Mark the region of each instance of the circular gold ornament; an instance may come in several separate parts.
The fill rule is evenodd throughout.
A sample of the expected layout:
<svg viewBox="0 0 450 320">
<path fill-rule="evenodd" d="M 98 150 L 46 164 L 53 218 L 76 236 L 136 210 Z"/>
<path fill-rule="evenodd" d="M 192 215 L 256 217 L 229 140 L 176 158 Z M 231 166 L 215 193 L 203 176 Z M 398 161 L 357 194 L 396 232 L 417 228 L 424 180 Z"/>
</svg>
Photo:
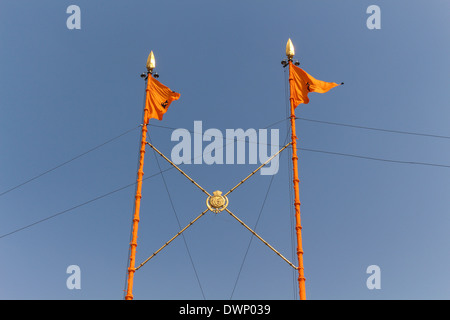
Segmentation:
<svg viewBox="0 0 450 320">
<path fill-rule="evenodd" d="M 225 196 L 223 196 L 221 191 L 214 191 L 212 196 L 208 197 L 206 201 L 206 206 L 207 204 L 208 209 L 215 213 L 217 213 L 223 211 L 228 205 L 228 198 Z"/>
</svg>

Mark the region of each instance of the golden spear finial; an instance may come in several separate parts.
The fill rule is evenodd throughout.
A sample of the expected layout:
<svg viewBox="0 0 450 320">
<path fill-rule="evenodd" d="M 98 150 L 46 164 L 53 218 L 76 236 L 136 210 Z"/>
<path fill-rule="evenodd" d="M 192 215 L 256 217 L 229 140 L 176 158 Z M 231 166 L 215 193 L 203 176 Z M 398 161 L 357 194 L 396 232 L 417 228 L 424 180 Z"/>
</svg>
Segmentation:
<svg viewBox="0 0 450 320">
<path fill-rule="evenodd" d="M 147 65 L 146 65 L 148 72 L 150 72 L 151 73 L 155 67 L 156 66 L 155 59 L 153 52 L 154 51 L 151 51 L 148 57 L 147 61 Z"/>
<path fill-rule="evenodd" d="M 290 60 L 294 57 L 295 53 L 295 50 L 292 42 L 290 38 L 289 37 L 286 47 L 286 55 Z"/>
</svg>

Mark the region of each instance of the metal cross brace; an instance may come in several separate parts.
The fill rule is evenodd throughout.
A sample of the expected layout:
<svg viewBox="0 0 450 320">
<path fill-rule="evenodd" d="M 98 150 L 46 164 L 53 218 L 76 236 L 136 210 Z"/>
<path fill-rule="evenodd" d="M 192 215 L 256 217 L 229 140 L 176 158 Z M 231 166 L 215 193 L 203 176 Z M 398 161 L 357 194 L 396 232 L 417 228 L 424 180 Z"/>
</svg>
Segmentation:
<svg viewBox="0 0 450 320">
<path fill-rule="evenodd" d="M 149 257 L 140 264 L 135 270 L 138 270 L 161 251 L 193 224 L 209 211 L 216 213 L 220 212 L 224 210 L 226 211 L 235 219 L 255 236 L 260 240 L 293 268 L 298 270 L 298 267 L 297 267 L 280 253 L 235 215 L 227 208 L 228 202 L 227 196 L 248 179 L 266 165 L 276 156 L 293 143 L 291 141 L 287 144 L 256 169 L 253 171 L 245 178 L 223 195 L 222 195 L 220 191 L 214 191 L 213 196 L 190 177 L 155 147 L 151 143 L 147 142 L 145 143 L 147 144 L 175 168 L 189 180 L 203 192 L 208 196 L 207 202 L 207 208 L 186 226 L 182 229 Z"/>
</svg>

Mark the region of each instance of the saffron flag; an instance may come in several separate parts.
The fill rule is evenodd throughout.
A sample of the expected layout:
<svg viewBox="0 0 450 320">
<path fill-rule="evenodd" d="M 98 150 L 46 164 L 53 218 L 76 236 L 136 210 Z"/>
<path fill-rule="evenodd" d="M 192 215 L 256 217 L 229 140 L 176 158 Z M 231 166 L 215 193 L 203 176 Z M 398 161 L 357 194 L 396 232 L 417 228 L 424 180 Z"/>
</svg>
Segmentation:
<svg viewBox="0 0 450 320">
<path fill-rule="evenodd" d="M 301 103 L 308 104 L 309 102 L 308 93 L 313 92 L 324 93 L 335 87 L 339 85 L 339 84 L 332 82 L 327 82 L 316 79 L 307 73 L 302 69 L 290 63 L 290 71 L 289 80 L 293 80 L 292 82 L 290 81 L 290 96 L 294 103 L 294 109 Z"/>
<path fill-rule="evenodd" d="M 148 123 L 148 119 L 154 118 L 162 121 L 163 116 L 167 111 L 172 101 L 179 99 L 180 95 L 179 93 L 174 92 L 154 78 L 149 74 L 147 85 L 146 102 L 145 109 L 147 110 L 146 114 L 145 123 Z"/>
</svg>

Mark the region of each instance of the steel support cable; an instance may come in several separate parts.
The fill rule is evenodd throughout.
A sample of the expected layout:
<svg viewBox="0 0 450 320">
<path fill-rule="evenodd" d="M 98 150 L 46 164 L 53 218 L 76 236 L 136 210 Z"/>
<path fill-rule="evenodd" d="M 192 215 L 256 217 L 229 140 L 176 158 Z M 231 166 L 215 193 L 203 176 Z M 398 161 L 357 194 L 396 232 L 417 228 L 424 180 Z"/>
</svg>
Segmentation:
<svg viewBox="0 0 450 320">
<path fill-rule="evenodd" d="M 224 209 L 242 225 L 267 246 L 273 251 L 286 262 L 293 268 L 297 270 L 298 268 L 273 247 L 266 241 L 261 237 L 254 231 L 249 227 L 241 220 L 235 215 L 227 208 Z"/>
<path fill-rule="evenodd" d="M 230 298 L 230 300 L 231 300 L 233 296 L 244 265 L 248 253 L 254 236 L 252 235 L 249 242 L 245 253 L 239 270 L 236 279 Z M 259 221 L 269 193 L 275 175 L 272 175 L 268 188 L 259 213 L 257 220 L 253 229 L 256 230 Z"/>
<path fill-rule="evenodd" d="M 13 187 L 1 193 L 0 192 L 0 196 L 2 196 L 24 185 L 45 175 L 81 157 L 107 144 L 133 131 L 141 126 L 142 125 L 139 125 L 120 134 L 94 147 L 68 160 L 58 165 L 39 174 Z"/>
<path fill-rule="evenodd" d="M 170 194 L 164 174 L 161 171 L 161 167 L 159 163 L 158 157 L 156 155 L 156 151 L 153 152 L 159 170 L 170 202 L 178 225 L 179 229 L 181 229 L 181 226 L 180 221 Z M 186 249 L 189 258 L 200 289 L 202 295 L 204 300 L 206 300 L 206 299 L 196 268 L 191 254 L 186 240 L 183 234 L 182 235 L 182 236 Z M 150 136 L 149 139 L 151 141 Z"/>
<path fill-rule="evenodd" d="M 68 209 L 64 210 L 52 215 L 25 226 L 17 229 L 8 233 L 1 235 L 0 234 L 0 238 L 3 238 L 33 226 L 60 215 L 61 215 L 68 212 L 83 206 L 100 199 L 110 195 L 119 191 L 123 190 L 136 184 L 135 182 L 133 183 L 114 190 L 102 195 L 72 207 Z M 151 177 L 146 177 L 149 178 Z"/>
<path fill-rule="evenodd" d="M 406 131 L 396 130 L 387 129 L 371 127 L 364 126 L 358 125 L 354 125 L 342 123 L 333 122 L 320 120 L 308 119 L 309 118 L 296 117 L 296 119 L 312 122 L 319 123 L 341 126 L 353 128 L 384 132 L 401 134 L 410 135 L 422 136 L 426 137 L 439 138 L 446 139 L 450 139 L 450 136 L 439 135 L 422 133 Z"/>
<path fill-rule="evenodd" d="M 139 266 L 134 269 L 137 270 L 139 269 L 155 256 L 163 249 L 168 245 L 180 235 L 193 224 L 205 214 L 209 211 L 209 209 L 205 209 L 204 211 L 193 220 L 185 227 L 181 230 L 168 241 L 161 247 L 156 251 L 148 258 L 142 262 Z"/>
<path fill-rule="evenodd" d="M 364 159 L 378 161 L 394 163 L 405 164 L 415 165 L 430 166 L 448 168 L 450 168 L 450 165 L 432 163 L 421 162 L 411 161 L 396 160 L 372 157 L 353 154 L 342 153 L 313 149 L 304 148 L 302 147 L 298 147 L 297 150 L 311 152 L 328 154 L 342 156 Z"/>
</svg>

